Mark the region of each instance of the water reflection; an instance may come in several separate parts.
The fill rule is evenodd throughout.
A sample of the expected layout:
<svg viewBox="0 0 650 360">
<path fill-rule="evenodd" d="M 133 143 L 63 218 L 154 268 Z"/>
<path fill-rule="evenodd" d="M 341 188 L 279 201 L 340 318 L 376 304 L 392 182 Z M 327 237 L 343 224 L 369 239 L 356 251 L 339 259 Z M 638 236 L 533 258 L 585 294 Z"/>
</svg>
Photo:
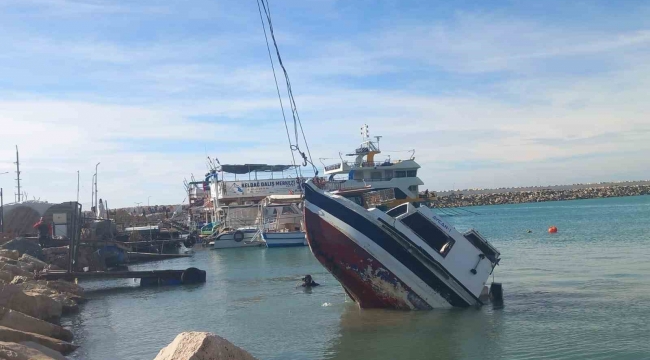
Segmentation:
<svg viewBox="0 0 650 360">
<path fill-rule="evenodd" d="M 481 309 L 467 309 L 437 310 L 425 312 L 407 312 L 380 310 L 360 310 L 355 304 L 349 303 L 343 311 L 340 320 L 340 336 L 334 340 L 324 356 L 328 359 L 354 359 L 358 358 L 391 359 L 407 358 L 412 359 L 467 359 L 484 358 L 487 353 L 492 358 L 499 358 L 502 351 L 499 340 L 502 333 L 502 313 L 485 307 Z"/>
</svg>

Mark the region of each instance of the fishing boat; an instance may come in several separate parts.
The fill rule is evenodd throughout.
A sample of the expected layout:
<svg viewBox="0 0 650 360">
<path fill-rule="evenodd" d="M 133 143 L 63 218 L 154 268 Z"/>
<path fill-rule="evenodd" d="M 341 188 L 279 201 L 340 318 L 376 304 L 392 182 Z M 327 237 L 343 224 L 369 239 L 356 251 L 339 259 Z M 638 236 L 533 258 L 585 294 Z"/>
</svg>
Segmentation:
<svg viewBox="0 0 650 360">
<path fill-rule="evenodd" d="M 240 228 L 240 229 L 225 231 L 221 232 L 210 240 L 210 246 L 215 249 L 237 248 L 248 247 L 256 247 L 265 246 L 265 244 L 260 237 L 260 231 L 256 228 Z"/>
<path fill-rule="evenodd" d="M 346 154 L 347 157 L 351 157 L 355 160 L 346 160 L 340 152 L 339 156 L 340 161 L 334 164 L 324 165 L 324 173 L 327 177 L 327 181 L 324 186 L 326 190 L 337 192 L 353 190 L 363 188 L 371 188 L 376 190 L 387 189 L 394 189 L 396 196 L 396 200 L 413 199 L 419 198 L 420 187 L 424 184 L 417 174 L 420 166 L 415 160 L 415 150 L 408 150 L 402 151 L 410 154 L 406 159 L 391 159 L 390 155 L 382 159 L 377 158 L 383 153 L 380 149 L 379 142 L 382 136 L 375 136 L 375 141 L 371 140 L 368 125 L 364 124 L 361 128 L 361 143 L 356 149 Z"/>
<path fill-rule="evenodd" d="M 265 242 L 267 247 L 271 248 L 280 247 L 306 246 L 307 244 L 305 233 L 302 229 L 302 213 L 301 209 L 302 203 L 302 195 L 269 195 L 262 203 L 260 211 L 263 217 L 262 238 Z"/>
<path fill-rule="evenodd" d="M 279 199 L 283 196 L 295 197 L 295 193 L 299 193 L 302 179 L 288 176 L 287 171 L 293 169 L 294 165 L 240 164 L 231 164 L 223 165 L 210 161 L 211 171 L 205 176 L 212 206 L 213 233 L 208 239 L 210 246 L 216 249 L 261 246 L 287 246 L 299 241 L 301 245 L 305 242 L 304 232 L 294 231 L 295 227 L 289 228 L 291 218 L 286 214 L 271 221 L 263 215 L 263 204 L 266 199 Z M 268 203 L 270 211 L 286 212 L 285 207 L 301 218 L 301 211 L 288 202 L 281 205 Z"/>
<path fill-rule="evenodd" d="M 414 191 L 406 192 L 402 185 L 393 187 L 385 183 L 376 188 L 377 181 L 363 186 L 338 188 L 334 192 L 326 179 L 314 178 L 305 184 L 304 221 L 309 245 L 316 258 L 342 285 L 349 296 L 362 308 L 387 308 L 407 310 L 421 310 L 452 307 L 467 307 L 484 304 L 479 297 L 500 258 L 500 252 L 473 229 L 462 234 L 426 206 L 420 206 L 418 193 Z M 365 183 L 365 174 L 385 170 L 380 167 L 371 167 L 367 170 L 357 162 L 350 168 L 363 173 L 357 177 Z M 357 153 L 369 154 L 374 151 L 372 141 L 364 139 L 367 148 L 358 149 Z M 410 167 L 418 166 L 413 158 Z"/>
</svg>

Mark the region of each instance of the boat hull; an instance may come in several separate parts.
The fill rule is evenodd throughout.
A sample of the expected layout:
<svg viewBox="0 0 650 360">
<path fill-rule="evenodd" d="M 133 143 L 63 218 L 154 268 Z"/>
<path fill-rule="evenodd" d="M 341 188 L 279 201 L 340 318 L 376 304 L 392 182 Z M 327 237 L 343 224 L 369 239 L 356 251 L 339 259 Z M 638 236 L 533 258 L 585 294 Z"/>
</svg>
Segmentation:
<svg viewBox="0 0 650 360">
<path fill-rule="evenodd" d="M 341 284 L 352 299 L 362 308 L 390 308 L 404 310 L 418 309 L 423 310 L 428 310 L 432 308 L 399 279 L 396 275 L 386 268 L 374 257 L 357 244 L 347 235 L 306 207 L 305 212 L 305 219 L 309 224 L 307 237 L 310 248 L 317 259 Z"/>
<path fill-rule="evenodd" d="M 457 284 L 452 284 L 451 280 L 418 259 L 413 254 L 382 229 L 381 224 L 363 215 L 359 211 L 344 204 L 345 200 L 336 200 L 331 196 L 312 188 L 311 184 L 306 185 L 304 214 L 308 243 L 313 253 L 322 265 L 329 270 L 361 308 L 387 308 L 405 310 L 427 310 L 435 308 L 466 307 L 475 304 L 467 295 L 456 292 Z"/>
<path fill-rule="evenodd" d="M 240 248 L 245 247 L 255 247 L 264 246 L 264 242 L 259 240 L 255 239 L 257 232 L 255 231 L 244 231 L 244 237 L 242 241 L 234 241 L 234 232 L 220 235 L 217 239 L 214 240 L 214 244 L 212 247 L 215 249 Z"/>
<path fill-rule="evenodd" d="M 301 231 L 296 231 L 292 232 L 263 232 L 262 237 L 266 243 L 267 247 L 271 248 L 278 247 L 288 247 L 305 246 L 307 245 L 305 233 Z"/>
</svg>

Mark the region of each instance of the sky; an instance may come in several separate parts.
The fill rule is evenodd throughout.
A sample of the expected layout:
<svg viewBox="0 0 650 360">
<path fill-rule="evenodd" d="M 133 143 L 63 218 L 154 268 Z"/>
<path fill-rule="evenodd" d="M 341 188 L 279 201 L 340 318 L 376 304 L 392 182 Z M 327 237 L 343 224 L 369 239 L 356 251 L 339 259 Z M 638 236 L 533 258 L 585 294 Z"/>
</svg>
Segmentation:
<svg viewBox="0 0 650 360">
<path fill-rule="evenodd" d="M 430 190 L 562 184 L 650 179 L 650 3 L 642 1 L 529 1 L 517 0 L 401 1 L 269 0 L 275 31 L 314 162 L 318 165 L 335 163 L 339 152 L 349 152 L 359 145 L 361 125 L 368 124 L 371 136 L 381 135 L 381 150 L 395 160 L 409 155 L 404 150 L 416 149 L 415 159 L 422 167 L 418 174 Z M 77 199 L 77 170 L 80 175 L 80 202 L 89 207 L 92 175 L 98 162 L 98 192 L 111 208 L 132 206 L 136 203 L 172 204 L 184 201 L 183 180 L 206 173 L 206 155 L 225 163 L 289 163 L 291 159 L 256 0 L 165 0 L 0 0 L 0 174 L 0 187 L 5 188 L 5 202 L 11 202 L 15 188 L 15 145 L 20 149 L 22 187 L 28 198 L 59 202 Z"/>
</svg>

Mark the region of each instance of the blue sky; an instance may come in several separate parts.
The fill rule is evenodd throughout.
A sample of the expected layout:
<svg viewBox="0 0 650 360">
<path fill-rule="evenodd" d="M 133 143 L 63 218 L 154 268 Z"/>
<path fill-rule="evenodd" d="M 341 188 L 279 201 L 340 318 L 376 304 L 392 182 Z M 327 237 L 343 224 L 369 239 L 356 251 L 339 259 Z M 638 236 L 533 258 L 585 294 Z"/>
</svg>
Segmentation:
<svg viewBox="0 0 650 360">
<path fill-rule="evenodd" d="M 650 4 L 642 1 L 331 1 L 271 1 L 274 26 L 314 158 L 332 158 L 357 146 L 361 124 L 369 124 L 371 135 L 383 135 L 382 149 L 398 151 L 415 148 L 421 177 L 429 189 L 538 185 L 650 178 L 650 104 Z M 290 156 L 255 1 L 2 0 L 0 8 L 0 172 L 13 171 L 14 145 L 20 146 L 24 188 L 29 197 L 61 202 L 76 198 L 76 170 L 81 172 L 81 201 L 88 205 L 93 164 L 101 161 L 99 192 L 113 206 L 130 206 L 151 196 L 151 203 L 178 203 L 184 199 L 182 180 L 205 172 L 205 153 L 226 163 L 287 163 Z M 0 186 L 12 193 L 14 175 L 0 175 Z M 405 153 L 390 153 L 394 159 Z"/>
</svg>

